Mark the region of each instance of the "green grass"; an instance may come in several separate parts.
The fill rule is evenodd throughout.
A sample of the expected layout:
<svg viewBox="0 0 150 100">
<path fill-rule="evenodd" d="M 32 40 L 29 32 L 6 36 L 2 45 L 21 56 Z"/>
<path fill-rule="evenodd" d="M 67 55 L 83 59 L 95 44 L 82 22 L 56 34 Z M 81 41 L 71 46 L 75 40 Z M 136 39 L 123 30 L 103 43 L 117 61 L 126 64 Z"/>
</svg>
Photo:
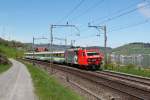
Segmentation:
<svg viewBox="0 0 150 100">
<path fill-rule="evenodd" d="M 5 64 L 0 64 L 0 73 L 4 72 L 8 70 L 10 68 L 11 64 L 3 65 Z"/>
<path fill-rule="evenodd" d="M 46 72 L 41 69 L 34 66 L 30 63 L 24 62 L 26 65 L 28 69 L 31 74 L 32 79 L 34 84 L 35 89 L 35 93 L 36 93 L 39 98 L 40 96 L 40 100 L 83 100 L 83 98 L 78 95 L 74 92 L 70 90 L 70 89 L 63 86 L 56 81 L 54 77 L 48 75 L 47 72 Z"/>
<path fill-rule="evenodd" d="M 12 58 L 19 57 L 23 55 L 23 51 L 19 50 L 16 49 L 11 47 L 7 46 L 1 44 L 0 47 L 0 52 L 4 54 L 8 57 L 10 58 L 11 57 Z"/>
<path fill-rule="evenodd" d="M 108 68 L 105 67 L 106 70 L 116 71 L 119 72 L 123 72 L 124 73 L 136 75 L 146 77 L 150 77 L 150 69 L 138 68 L 136 66 L 132 65 L 122 66 L 110 64 L 106 65 L 107 67 Z"/>
</svg>

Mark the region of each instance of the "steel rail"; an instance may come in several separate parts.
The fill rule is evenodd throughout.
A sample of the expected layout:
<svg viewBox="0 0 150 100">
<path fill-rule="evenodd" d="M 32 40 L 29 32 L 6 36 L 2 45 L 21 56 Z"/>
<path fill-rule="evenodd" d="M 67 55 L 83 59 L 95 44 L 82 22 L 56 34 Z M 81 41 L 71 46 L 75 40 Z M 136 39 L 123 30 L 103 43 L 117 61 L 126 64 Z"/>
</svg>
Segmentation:
<svg viewBox="0 0 150 100">
<path fill-rule="evenodd" d="M 101 71 L 103 72 L 97 71 L 96 73 L 105 75 L 113 77 L 118 78 L 129 81 L 135 82 L 142 85 L 147 86 L 149 86 L 150 89 L 150 79 L 148 78 L 146 78 L 138 76 L 128 74 L 124 74 L 116 72 L 108 71 Z"/>
<path fill-rule="evenodd" d="M 150 89 L 144 89 L 138 86 L 133 84 L 127 83 L 129 82 L 122 81 L 122 79 L 118 80 L 120 79 L 116 79 L 111 77 L 111 78 L 105 75 L 101 75 L 98 73 L 93 72 L 89 71 L 80 70 L 75 68 L 69 67 L 67 65 L 67 67 L 63 65 L 54 64 L 53 68 L 66 72 L 68 72 L 68 73 L 76 75 L 88 80 L 89 80 L 96 83 L 110 88 L 120 92 L 128 95 L 134 98 L 141 100 L 149 100 L 150 98 Z M 35 62 L 38 62 L 39 64 L 43 64 L 48 66 L 49 64 L 47 62 L 37 61 Z"/>
</svg>

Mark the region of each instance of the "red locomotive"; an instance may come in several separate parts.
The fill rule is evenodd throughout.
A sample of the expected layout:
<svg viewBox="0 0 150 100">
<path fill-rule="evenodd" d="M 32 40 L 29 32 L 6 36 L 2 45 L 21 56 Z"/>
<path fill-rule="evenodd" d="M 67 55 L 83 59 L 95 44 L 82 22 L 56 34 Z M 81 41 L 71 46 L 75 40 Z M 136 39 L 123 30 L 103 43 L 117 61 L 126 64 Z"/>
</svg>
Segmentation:
<svg viewBox="0 0 150 100">
<path fill-rule="evenodd" d="M 77 65 L 81 68 L 90 69 L 99 69 L 101 64 L 102 64 L 102 61 L 104 57 L 102 53 L 101 53 L 99 49 L 92 49 L 76 48 L 72 48 L 74 49 L 69 49 L 65 51 L 65 63 L 72 65 Z"/>
</svg>

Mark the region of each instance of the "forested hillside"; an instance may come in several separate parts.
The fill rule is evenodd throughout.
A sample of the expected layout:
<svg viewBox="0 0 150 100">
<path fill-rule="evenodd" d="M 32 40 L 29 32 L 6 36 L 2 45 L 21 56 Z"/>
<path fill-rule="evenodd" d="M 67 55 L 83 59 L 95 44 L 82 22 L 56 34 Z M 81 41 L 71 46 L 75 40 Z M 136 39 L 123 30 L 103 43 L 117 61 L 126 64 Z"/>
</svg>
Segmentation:
<svg viewBox="0 0 150 100">
<path fill-rule="evenodd" d="M 115 52 L 117 54 L 122 54 L 126 55 L 135 54 L 150 54 L 150 43 L 144 43 L 136 42 L 134 43 L 130 43 L 119 47 L 112 50 L 112 52 Z"/>
</svg>

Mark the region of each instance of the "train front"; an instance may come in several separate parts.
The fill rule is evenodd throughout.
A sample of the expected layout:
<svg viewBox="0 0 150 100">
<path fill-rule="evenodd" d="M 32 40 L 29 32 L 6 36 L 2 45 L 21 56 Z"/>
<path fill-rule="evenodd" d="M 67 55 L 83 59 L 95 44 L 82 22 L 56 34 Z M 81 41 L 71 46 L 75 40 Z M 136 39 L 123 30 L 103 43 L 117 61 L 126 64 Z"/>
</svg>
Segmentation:
<svg viewBox="0 0 150 100">
<path fill-rule="evenodd" d="M 93 69 L 99 69 L 102 63 L 102 61 L 104 57 L 102 53 L 98 50 L 86 50 L 87 58 L 87 62 L 89 67 Z"/>
<path fill-rule="evenodd" d="M 101 50 L 95 49 L 88 49 L 90 50 L 84 49 L 86 50 L 79 50 L 80 53 L 78 54 L 80 55 L 79 60 L 79 64 L 84 65 L 84 67 L 86 67 L 88 69 L 99 69 L 102 63 L 102 61 L 104 57 L 103 53 L 101 52 L 99 51 Z"/>
</svg>

